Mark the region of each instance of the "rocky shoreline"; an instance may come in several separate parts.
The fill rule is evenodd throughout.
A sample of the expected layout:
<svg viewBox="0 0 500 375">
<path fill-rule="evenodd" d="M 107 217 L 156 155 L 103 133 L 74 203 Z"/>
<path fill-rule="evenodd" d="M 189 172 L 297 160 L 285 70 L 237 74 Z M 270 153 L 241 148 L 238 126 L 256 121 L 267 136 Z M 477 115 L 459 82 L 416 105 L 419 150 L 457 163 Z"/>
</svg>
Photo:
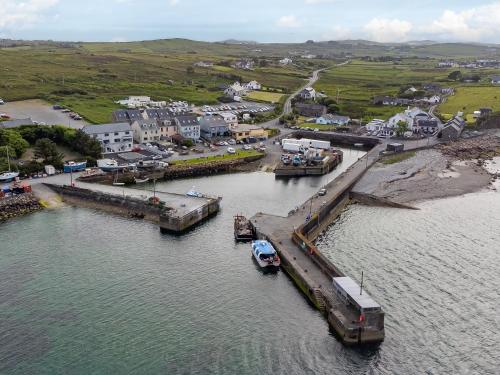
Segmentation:
<svg viewBox="0 0 500 375">
<path fill-rule="evenodd" d="M 500 139 L 497 135 L 489 135 L 471 140 L 461 140 L 445 145 L 440 145 L 433 149 L 417 151 L 414 156 L 402 161 L 392 164 L 384 164 L 383 160 L 372 167 L 354 187 L 354 192 L 369 194 L 399 203 L 413 203 L 426 200 L 457 196 L 482 190 L 488 187 L 499 178 L 497 174 L 483 168 L 484 160 L 489 160 L 499 154 L 500 148 Z"/>
<path fill-rule="evenodd" d="M 43 209 L 38 200 L 32 193 L 25 193 L 17 196 L 4 198 L 0 200 L 0 221 L 4 221 L 15 217 L 25 215 Z"/>
</svg>

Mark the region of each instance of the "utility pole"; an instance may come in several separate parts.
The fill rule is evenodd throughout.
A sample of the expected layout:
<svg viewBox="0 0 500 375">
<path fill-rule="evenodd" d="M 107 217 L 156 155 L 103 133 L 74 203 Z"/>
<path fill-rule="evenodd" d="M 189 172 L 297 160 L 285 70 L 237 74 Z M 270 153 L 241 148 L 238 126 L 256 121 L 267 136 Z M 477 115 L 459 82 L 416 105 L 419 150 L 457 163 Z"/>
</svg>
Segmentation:
<svg viewBox="0 0 500 375">
<path fill-rule="evenodd" d="M 360 295 L 362 295 L 363 288 L 364 274 L 362 270 L 361 280 L 360 289 Z"/>
</svg>

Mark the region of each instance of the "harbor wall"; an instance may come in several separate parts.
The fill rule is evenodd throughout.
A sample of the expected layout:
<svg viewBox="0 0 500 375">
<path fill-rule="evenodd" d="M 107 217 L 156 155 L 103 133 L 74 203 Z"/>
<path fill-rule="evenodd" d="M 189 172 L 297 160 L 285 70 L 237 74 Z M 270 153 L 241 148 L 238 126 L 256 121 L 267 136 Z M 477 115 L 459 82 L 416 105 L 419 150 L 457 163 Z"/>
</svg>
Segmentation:
<svg viewBox="0 0 500 375">
<path fill-rule="evenodd" d="M 294 131 L 293 136 L 297 138 L 304 138 L 328 141 L 334 144 L 347 145 L 351 146 L 357 144 L 363 144 L 363 148 L 372 148 L 379 144 L 380 140 L 377 138 L 347 134 L 327 132 L 318 132 L 302 130 L 299 130 L 295 132 Z"/>
<path fill-rule="evenodd" d="M 140 199 L 124 196 L 115 195 L 97 191 L 68 186 L 62 186 L 50 184 L 44 184 L 62 196 L 63 200 L 71 204 L 104 211 L 118 215 L 127 217 L 144 219 L 159 224 L 161 208 L 148 203 Z"/>
<path fill-rule="evenodd" d="M 317 176 L 326 174 L 330 172 L 336 168 L 343 160 L 343 152 L 339 150 L 336 154 L 330 155 L 330 159 L 325 163 L 320 165 L 312 166 L 291 166 L 293 165 L 286 166 L 282 164 L 274 170 L 276 177 L 292 177 L 313 176 Z"/>
<path fill-rule="evenodd" d="M 0 221 L 4 221 L 15 217 L 27 214 L 41 210 L 43 208 L 36 197 L 31 193 L 26 193 L 18 195 L 11 197 L 7 197 L 0 199 Z"/>
<path fill-rule="evenodd" d="M 161 213 L 159 222 L 161 230 L 168 232 L 181 233 L 186 231 L 201 222 L 217 214 L 220 208 L 220 203 L 219 199 L 214 198 L 209 200 L 209 202 L 199 209 L 193 211 L 181 217 L 177 217 L 166 213 Z"/>
</svg>

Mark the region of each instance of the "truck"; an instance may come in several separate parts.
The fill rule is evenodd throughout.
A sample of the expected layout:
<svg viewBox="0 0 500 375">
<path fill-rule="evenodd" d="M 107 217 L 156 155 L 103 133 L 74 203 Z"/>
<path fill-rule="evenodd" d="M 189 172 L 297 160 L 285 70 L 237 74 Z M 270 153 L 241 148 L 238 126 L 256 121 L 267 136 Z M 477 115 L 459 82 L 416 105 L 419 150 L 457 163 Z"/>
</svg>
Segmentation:
<svg viewBox="0 0 500 375">
<path fill-rule="evenodd" d="M 284 151 L 297 153 L 300 152 L 304 152 L 304 148 L 301 144 L 295 143 L 283 143 L 282 146 Z"/>
<path fill-rule="evenodd" d="M 313 140 L 309 140 L 309 147 L 313 148 L 326 150 L 330 149 L 331 145 L 329 141 Z"/>
<path fill-rule="evenodd" d="M 51 165 L 45 165 L 44 168 L 47 175 L 50 176 L 55 175 L 56 173 L 55 167 Z"/>
</svg>

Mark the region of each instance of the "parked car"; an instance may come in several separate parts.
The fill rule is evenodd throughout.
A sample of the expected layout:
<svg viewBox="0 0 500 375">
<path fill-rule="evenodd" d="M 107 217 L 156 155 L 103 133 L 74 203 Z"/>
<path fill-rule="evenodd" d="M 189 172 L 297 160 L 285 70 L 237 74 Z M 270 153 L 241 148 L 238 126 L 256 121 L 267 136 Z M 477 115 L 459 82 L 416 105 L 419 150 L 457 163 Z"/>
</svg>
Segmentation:
<svg viewBox="0 0 500 375">
<path fill-rule="evenodd" d="M 235 154 L 236 152 L 236 150 L 234 148 L 230 147 L 228 147 L 227 152 L 229 154 Z"/>
<path fill-rule="evenodd" d="M 327 189 L 325 188 L 323 188 L 319 190 L 318 193 L 319 196 L 325 196 L 327 192 Z"/>
<path fill-rule="evenodd" d="M 243 150 L 250 150 L 253 148 L 249 145 L 244 145 L 243 148 Z"/>
<path fill-rule="evenodd" d="M 228 139 L 228 144 L 231 145 L 236 145 L 236 141 L 234 139 L 230 139 L 229 141 Z"/>
<path fill-rule="evenodd" d="M 4 100 L 0 98 L 0 105 L 1 105 L 5 104 Z"/>
</svg>

